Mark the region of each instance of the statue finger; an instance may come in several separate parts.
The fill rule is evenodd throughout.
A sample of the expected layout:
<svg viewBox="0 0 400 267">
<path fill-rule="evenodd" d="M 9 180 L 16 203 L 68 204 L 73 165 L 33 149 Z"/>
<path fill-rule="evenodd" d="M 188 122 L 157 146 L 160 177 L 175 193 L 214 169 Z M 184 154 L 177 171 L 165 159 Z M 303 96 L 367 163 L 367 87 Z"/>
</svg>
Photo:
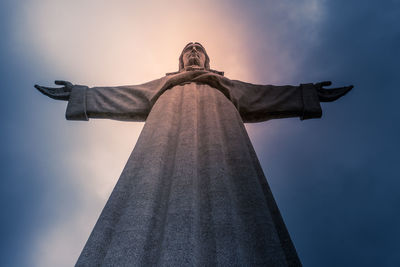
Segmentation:
<svg viewBox="0 0 400 267">
<path fill-rule="evenodd" d="M 322 81 L 324 82 L 321 82 L 314 84 L 318 87 L 329 86 L 333 83 L 330 81 Z"/>
<path fill-rule="evenodd" d="M 63 85 L 64 87 L 64 91 L 71 91 L 71 90 L 73 86 L 73 84 L 71 82 L 62 80 L 56 80 L 55 83 L 57 85 Z"/>
<path fill-rule="evenodd" d="M 60 80 L 55 80 L 54 84 L 55 83 L 57 85 L 72 86 L 72 83 L 68 81 Z"/>
<path fill-rule="evenodd" d="M 66 81 L 62 80 L 56 80 L 53 82 L 57 85 L 65 85 L 66 83 Z"/>
</svg>

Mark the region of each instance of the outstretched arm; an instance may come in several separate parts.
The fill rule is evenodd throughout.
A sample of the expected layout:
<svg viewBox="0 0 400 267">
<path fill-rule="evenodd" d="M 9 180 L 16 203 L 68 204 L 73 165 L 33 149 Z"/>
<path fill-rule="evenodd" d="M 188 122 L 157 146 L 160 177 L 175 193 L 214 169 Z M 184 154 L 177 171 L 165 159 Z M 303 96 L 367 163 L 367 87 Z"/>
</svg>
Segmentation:
<svg viewBox="0 0 400 267">
<path fill-rule="evenodd" d="M 62 85 L 62 87 L 54 88 L 35 85 L 35 88 L 48 97 L 58 100 L 64 100 L 68 101 L 66 116 L 67 120 L 87 120 L 90 118 L 106 118 L 118 120 L 143 121 L 146 119 L 152 105 L 152 99 L 160 86 L 162 78 L 141 85 L 108 87 L 96 87 L 90 88 L 86 86 L 76 85 L 66 81 L 55 81 L 55 85 Z"/>
<path fill-rule="evenodd" d="M 236 81 L 232 81 L 232 98 L 233 102 L 237 107 L 244 122 L 256 122 L 265 121 L 271 119 L 291 117 L 300 117 L 300 119 L 321 118 L 322 112 L 320 102 L 329 102 L 334 101 L 344 95 L 351 90 L 354 86 L 349 86 L 338 88 L 326 89 L 325 86 L 331 85 L 331 82 L 322 82 L 314 84 L 302 84 L 299 86 L 290 86 L 258 85 Z"/>
</svg>

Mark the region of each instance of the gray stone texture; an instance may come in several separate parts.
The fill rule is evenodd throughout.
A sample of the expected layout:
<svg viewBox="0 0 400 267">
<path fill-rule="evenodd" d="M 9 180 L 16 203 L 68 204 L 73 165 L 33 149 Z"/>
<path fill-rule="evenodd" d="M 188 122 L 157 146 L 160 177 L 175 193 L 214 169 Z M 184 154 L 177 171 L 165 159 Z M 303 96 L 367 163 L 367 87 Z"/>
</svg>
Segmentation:
<svg viewBox="0 0 400 267">
<path fill-rule="evenodd" d="M 76 264 L 78 266 L 301 266 L 300 262 L 280 214 L 248 136 L 243 123 L 264 121 L 283 117 L 317 118 L 322 115 L 317 90 L 313 84 L 290 86 L 257 85 L 229 79 L 215 72 L 204 70 L 182 71 L 138 86 L 100 87 L 73 86 L 69 100 L 66 115 L 69 120 L 87 120 L 91 118 L 104 118 L 133 121 L 147 121 L 136 145 Z"/>
</svg>

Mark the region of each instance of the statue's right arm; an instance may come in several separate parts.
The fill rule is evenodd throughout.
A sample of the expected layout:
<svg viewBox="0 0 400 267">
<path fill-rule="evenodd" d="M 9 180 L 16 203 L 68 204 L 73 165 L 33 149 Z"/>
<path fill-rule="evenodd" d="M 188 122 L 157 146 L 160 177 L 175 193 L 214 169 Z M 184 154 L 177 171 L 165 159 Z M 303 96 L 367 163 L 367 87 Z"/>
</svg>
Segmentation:
<svg viewBox="0 0 400 267">
<path fill-rule="evenodd" d="M 141 121 L 145 121 L 150 111 L 153 104 L 152 100 L 158 89 L 164 82 L 161 78 L 141 85 L 125 86 L 97 87 L 91 87 L 80 85 L 73 85 L 72 83 L 64 81 L 56 81 L 56 85 L 64 85 L 59 88 L 54 88 L 35 85 L 35 88 L 47 96 L 54 99 L 68 101 L 66 116 L 67 120 L 87 120 L 90 118 L 105 118 L 118 120 Z"/>
</svg>

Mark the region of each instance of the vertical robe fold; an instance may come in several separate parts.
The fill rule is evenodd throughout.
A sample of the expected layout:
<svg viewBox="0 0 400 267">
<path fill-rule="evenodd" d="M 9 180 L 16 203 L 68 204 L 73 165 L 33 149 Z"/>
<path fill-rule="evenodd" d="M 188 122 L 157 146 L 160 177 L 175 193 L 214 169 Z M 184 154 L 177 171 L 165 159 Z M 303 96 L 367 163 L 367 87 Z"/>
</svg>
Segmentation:
<svg viewBox="0 0 400 267">
<path fill-rule="evenodd" d="M 243 122 L 256 122 L 285 117 L 316 118 L 321 116 L 321 110 L 316 90 L 312 84 L 288 86 L 256 85 L 233 80 L 205 71 L 190 71 L 164 77 L 138 86 L 96 87 L 75 86 L 72 91 L 66 114 L 67 119 L 84 120 L 91 118 L 105 118 L 146 122 L 138 141 L 76 264 L 78 266 L 268 266 L 301 266 L 300 262 L 245 129 Z"/>
</svg>

